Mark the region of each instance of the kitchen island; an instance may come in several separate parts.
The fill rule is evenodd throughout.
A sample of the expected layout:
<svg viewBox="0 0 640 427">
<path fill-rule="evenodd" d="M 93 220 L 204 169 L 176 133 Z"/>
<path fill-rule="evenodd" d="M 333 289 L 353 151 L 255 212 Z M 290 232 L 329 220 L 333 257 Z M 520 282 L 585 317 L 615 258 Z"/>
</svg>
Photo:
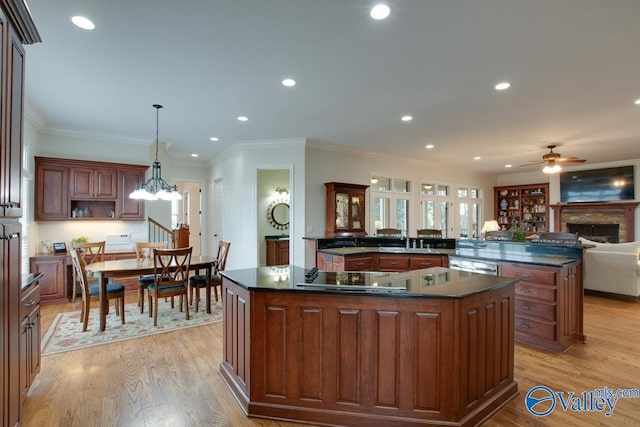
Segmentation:
<svg viewBox="0 0 640 427">
<path fill-rule="evenodd" d="M 315 272 L 292 266 L 277 266 L 222 272 L 224 315 L 223 361 L 220 367 L 222 377 L 245 413 L 250 416 L 342 426 L 476 425 L 489 417 L 517 395 L 517 384 L 514 380 L 514 279 L 472 273 L 439 267 L 405 272 Z"/>
</svg>

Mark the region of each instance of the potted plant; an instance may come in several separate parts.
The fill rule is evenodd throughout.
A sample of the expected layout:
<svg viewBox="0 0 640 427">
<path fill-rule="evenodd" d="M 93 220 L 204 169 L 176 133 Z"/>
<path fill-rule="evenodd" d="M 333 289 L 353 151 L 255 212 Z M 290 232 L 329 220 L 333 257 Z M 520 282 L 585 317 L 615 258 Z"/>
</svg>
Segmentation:
<svg viewBox="0 0 640 427">
<path fill-rule="evenodd" d="M 77 236 L 79 237 L 72 238 L 71 244 L 72 242 L 72 248 L 78 248 L 80 243 L 85 243 L 89 241 L 88 237 L 84 236 Z"/>
<path fill-rule="evenodd" d="M 525 242 L 526 240 L 526 232 L 524 229 L 517 227 L 512 227 L 509 231 L 513 233 L 513 241 L 520 242 Z"/>
</svg>

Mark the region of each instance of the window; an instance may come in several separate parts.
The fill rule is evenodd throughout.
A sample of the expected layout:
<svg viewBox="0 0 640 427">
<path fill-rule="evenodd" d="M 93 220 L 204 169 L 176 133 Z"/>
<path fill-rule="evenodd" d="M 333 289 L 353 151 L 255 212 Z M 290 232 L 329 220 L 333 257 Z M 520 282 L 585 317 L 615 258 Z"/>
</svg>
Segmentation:
<svg viewBox="0 0 640 427">
<path fill-rule="evenodd" d="M 420 228 L 437 229 L 441 229 L 443 237 L 448 237 L 449 233 L 449 206 L 454 202 L 450 195 L 449 186 L 440 184 L 421 183 L 421 209 L 422 211 Z"/>
<path fill-rule="evenodd" d="M 409 227 L 410 214 L 411 185 L 410 181 L 394 178 L 374 176 L 371 179 L 371 194 L 373 206 L 371 210 L 371 219 L 370 224 L 374 224 L 370 234 L 375 234 L 376 230 L 382 228 L 395 228 L 400 229 L 403 235 L 407 235 Z"/>
<path fill-rule="evenodd" d="M 29 219 L 30 215 L 30 209 L 28 201 L 30 200 L 30 182 L 32 178 L 31 173 L 28 172 L 28 166 L 29 152 L 28 147 L 25 143 L 23 146 L 23 168 L 21 204 L 22 210 L 22 217 L 20 218 L 21 228 L 21 240 L 22 244 L 21 251 L 21 267 L 22 277 L 26 277 L 30 272 L 29 247 L 28 240 Z"/>
<path fill-rule="evenodd" d="M 459 187 L 457 192 L 458 200 L 457 202 L 459 209 L 458 221 L 459 233 L 460 238 L 468 238 L 479 239 L 479 230 L 478 225 L 481 219 L 481 206 L 482 202 L 479 189 L 467 187 Z"/>
</svg>

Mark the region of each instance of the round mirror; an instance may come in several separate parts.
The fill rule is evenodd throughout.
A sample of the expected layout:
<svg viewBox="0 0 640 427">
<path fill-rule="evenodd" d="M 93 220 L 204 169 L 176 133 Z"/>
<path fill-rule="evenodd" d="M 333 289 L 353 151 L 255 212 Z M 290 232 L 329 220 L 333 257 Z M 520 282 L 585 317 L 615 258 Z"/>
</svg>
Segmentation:
<svg viewBox="0 0 640 427">
<path fill-rule="evenodd" d="M 271 203 L 267 209 L 266 215 L 269 222 L 273 227 L 279 230 L 284 230 L 288 229 L 289 223 L 289 206 L 286 202 L 276 201 Z"/>
</svg>

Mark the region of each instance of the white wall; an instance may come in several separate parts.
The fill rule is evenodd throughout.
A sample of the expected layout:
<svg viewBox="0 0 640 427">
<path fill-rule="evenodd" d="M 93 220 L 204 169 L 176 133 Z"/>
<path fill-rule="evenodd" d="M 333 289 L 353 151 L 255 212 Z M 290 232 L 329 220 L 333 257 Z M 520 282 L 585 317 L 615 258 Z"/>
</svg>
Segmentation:
<svg viewBox="0 0 640 427">
<path fill-rule="evenodd" d="M 343 148 L 313 142 L 306 145 L 306 198 L 305 202 L 306 212 L 306 237 L 321 237 L 325 235 L 326 223 L 325 219 L 326 197 L 325 182 L 340 182 L 369 185 L 371 174 L 382 176 L 406 179 L 417 183 L 421 181 L 471 186 L 483 189 L 484 210 L 486 218 L 493 217 L 493 188 L 496 184 L 494 175 L 473 173 L 443 167 L 427 160 L 418 160 L 352 151 Z M 414 206 L 410 212 L 414 219 L 420 216 L 420 206 Z M 306 266 L 314 266 L 314 261 L 309 250 L 306 254 Z M 367 231 L 371 234 L 370 224 L 367 217 Z M 367 205 L 369 200 L 369 189 L 367 195 Z"/>
</svg>

